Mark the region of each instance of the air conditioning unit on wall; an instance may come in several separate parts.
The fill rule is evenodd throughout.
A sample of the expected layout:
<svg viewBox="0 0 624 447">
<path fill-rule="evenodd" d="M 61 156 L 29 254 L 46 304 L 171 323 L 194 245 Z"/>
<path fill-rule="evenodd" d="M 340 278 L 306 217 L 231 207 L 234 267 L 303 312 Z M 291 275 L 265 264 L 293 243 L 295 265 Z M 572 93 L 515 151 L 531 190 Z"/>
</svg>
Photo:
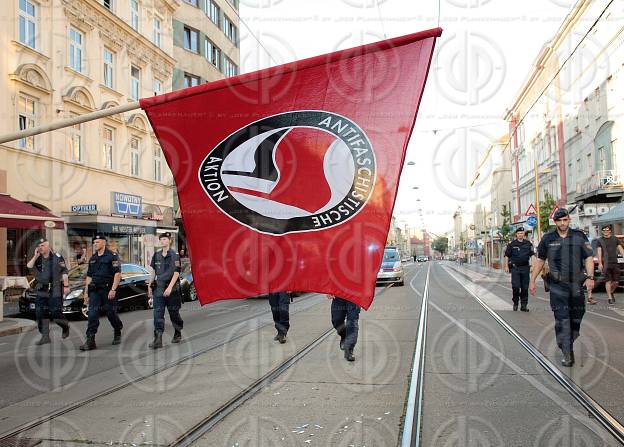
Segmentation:
<svg viewBox="0 0 624 447">
<path fill-rule="evenodd" d="M 610 210 L 610 207 L 608 206 L 604 206 L 604 205 L 602 206 L 598 206 L 597 209 L 597 215 L 599 215 L 599 216 L 606 213 Z"/>
<path fill-rule="evenodd" d="M 587 205 L 587 203 L 584 207 L 584 215 L 587 216 L 595 216 L 596 214 L 596 206 L 594 205 Z"/>
</svg>

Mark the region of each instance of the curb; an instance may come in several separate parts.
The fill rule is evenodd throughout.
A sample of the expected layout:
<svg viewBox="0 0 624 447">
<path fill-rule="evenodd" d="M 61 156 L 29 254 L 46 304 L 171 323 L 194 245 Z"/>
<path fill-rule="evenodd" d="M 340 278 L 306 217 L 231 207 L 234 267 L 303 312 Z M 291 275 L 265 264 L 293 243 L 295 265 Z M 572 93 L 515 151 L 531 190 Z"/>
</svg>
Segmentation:
<svg viewBox="0 0 624 447">
<path fill-rule="evenodd" d="M 29 332 L 37 328 L 36 322 L 30 320 L 17 318 L 5 318 L 4 321 L 7 322 L 15 322 L 12 326 L 0 330 L 0 337 L 15 335 L 22 333 Z"/>
</svg>

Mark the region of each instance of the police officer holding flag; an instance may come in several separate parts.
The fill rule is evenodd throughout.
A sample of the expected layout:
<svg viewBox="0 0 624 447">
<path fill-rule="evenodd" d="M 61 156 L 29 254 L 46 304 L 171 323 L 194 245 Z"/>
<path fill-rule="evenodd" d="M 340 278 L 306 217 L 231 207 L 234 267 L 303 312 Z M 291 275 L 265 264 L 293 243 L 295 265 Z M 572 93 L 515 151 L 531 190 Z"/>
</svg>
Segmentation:
<svg viewBox="0 0 624 447">
<path fill-rule="evenodd" d="M 547 259 L 549 264 L 550 303 L 555 319 L 555 331 L 557 343 L 563 354 L 561 364 L 566 367 L 570 367 L 575 363 L 573 344 L 580 334 L 581 322 L 585 312 L 585 303 L 583 286 L 589 290 L 594 288 L 594 277 L 593 250 L 585 234 L 581 231 L 569 228 L 570 219 L 568 211 L 564 208 L 559 208 L 554 214 L 556 229 L 544 235 L 538 246 L 537 253 L 538 257 L 531 275 L 529 290 L 533 296 L 536 291 L 536 280 Z"/>
<path fill-rule="evenodd" d="M 50 249 L 48 239 L 40 238 L 34 251 L 34 255 L 27 264 L 36 281 L 36 299 L 35 306 L 37 325 L 42 338 L 35 344 L 42 345 L 50 343 L 49 330 L 49 318 L 53 319 L 62 329 L 62 339 L 69 337 L 69 324 L 62 312 L 62 300 L 64 295 L 69 293 L 68 272 L 65 261 L 60 253 L 53 253 Z"/>
<path fill-rule="evenodd" d="M 513 296 L 513 310 L 517 312 L 519 301 L 521 305 L 521 311 L 528 312 L 528 288 L 530 276 L 530 264 L 531 260 L 535 254 L 533 246 L 529 241 L 525 239 L 525 232 L 523 227 L 518 227 L 515 231 L 516 238 L 507 245 L 504 256 L 505 263 L 504 268 L 505 272 L 511 273 Z"/>
</svg>

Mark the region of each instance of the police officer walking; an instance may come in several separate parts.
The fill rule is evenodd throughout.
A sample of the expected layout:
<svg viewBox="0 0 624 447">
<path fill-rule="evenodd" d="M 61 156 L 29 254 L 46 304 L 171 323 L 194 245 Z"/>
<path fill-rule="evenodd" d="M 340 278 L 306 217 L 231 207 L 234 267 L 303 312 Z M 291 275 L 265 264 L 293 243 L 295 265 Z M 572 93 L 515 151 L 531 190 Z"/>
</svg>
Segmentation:
<svg viewBox="0 0 624 447">
<path fill-rule="evenodd" d="M 344 357 L 347 361 L 352 362 L 356 360 L 353 354 L 354 348 L 357 342 L 359 326 L 359 322 L 360 306 L 342 298 L 331 295 L 328 295 L 328 298 L 332 299 L 331 312 L 331 318 L 332 324 L 340 337 L 340 349 L 344 351 Z"/>
<path fill-rule="evenodd" d="M 277 333 L 274 338 L 274 340 L 282 344 L 286 343 L 286 337 L 290 326 L 289 321 L 289 306 L 291 299 L 290 293 L 286 292 L 277 292 L 273 293 L 270 293 L 268 297 L 274 323 Z"/>
<path fill-rule="evenodd" d="M 69 337 L 69 324 L 62 312 L 62 300 L 64 295 L 69 293 L 68 272 L 65 261 L 60 253 L 53 253 L 50 249 L 48 239 L 40 238 L 34 251 L 34 255 L 27 264 L 36 281 L 36 299 L 35 306 L 37 325 L 42 338 L 35 344 L 42 345 L 50 343 L 49 330 L 49 318 L 53 319 L 62 329 L 62 339 Z"/>
<path fill-rule="evenodd" d="M 585 310 L 585 303 L 583 285 L 590 291 L 594 286 L 594 269 L 592 248 L 585 234 L 581 231 L 569 228 L 570 219 L 568 211 L 564 208 L 560 208 L 554 214 L 556 229 L 546 234 L 539 243 L 535 265 L 531 275 L 529 290 L 533 296 L 536 291 L 536 279 L 543 267 L 546 260 L 548 260 L 550 289 L 550 304 L 554 314 L 555 322 L 555 331 L 557 343 L 563 354 L 562 365 L 566 367 L 572 366 L 575 361 L 573 349 L 573 343 L 579 335 L 581 323 Z"/>
<path fill-rule="evenodd" d="M 504 269 L 508 274 L 511 270 L 511 276 L 513 295 L 513 310 L 517 312 L 519 301 L 521 305 L 520 311 L 528 312 L 528 289 L 530 277 L 530 261 L 535 254 L 532 243 L 525 239 L 525 233 L 524 228 L 520 227 L 515 230 L 516 238 L 507 245 L 504 256 Z"/>
<path fill-rule="evenodd" d="M 154 253 L 150 265 L 154 272 L 148 288 L 148 296 L 153 299 L 154 340 L 149 344 L 149 348 L 154 349 L 162 348 L 162 336 L 165 325 L 165 307 L 167 308 L 174 330 L 174 334 L 171 343 L 179 343 L 181 339 L 181 332 L 183 328 L 183 321 L 179 313 L 182 303 L 180 290 L 179 277 L 181 270 L 180 255 L 171 248 L 171 233 L 165 232 L 160 235 L 159 239 L 162 249 Z M 152 293 L 152 284 L 153 280 L 157 285 Z"/>
<path fill-rule="evenodd" d="M 121 279 L 121 265 L 118 255 L 106 248 L 106 236 L 98 234 L 92 238 L 93 246 L 93 254 L 89 260 L 83 300 L 88 307 L 88 324 L 86 332 L 86 342 L 80 346 L 80 350 L 85 351 L 96 349 L 95 336 L 99 326 L 100 311 L 105 308 L 108 319 L 114 330 L 114 336 L 112 344 L 116 345 L 121 343 L 121 333 L 123 325 L 118 315 L 118 302 L 116 296 L 116 290 Z"/>
</svg>

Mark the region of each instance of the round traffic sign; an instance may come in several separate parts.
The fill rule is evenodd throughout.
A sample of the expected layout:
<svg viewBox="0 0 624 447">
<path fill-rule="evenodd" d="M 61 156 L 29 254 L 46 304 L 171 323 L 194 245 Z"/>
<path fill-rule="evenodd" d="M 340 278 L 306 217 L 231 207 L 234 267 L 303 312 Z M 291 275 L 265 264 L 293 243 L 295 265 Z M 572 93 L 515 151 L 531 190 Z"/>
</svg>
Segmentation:
<svg viewBox="0 0 624 447">
<path fill-rule="evenodd" d="M 527 219 L 526 224 L 527 222 L 527 226 L 531 227 L 535 227 L 537 224 L 537 217 L 535 216 L 528 216 Z"/>
</svg>

